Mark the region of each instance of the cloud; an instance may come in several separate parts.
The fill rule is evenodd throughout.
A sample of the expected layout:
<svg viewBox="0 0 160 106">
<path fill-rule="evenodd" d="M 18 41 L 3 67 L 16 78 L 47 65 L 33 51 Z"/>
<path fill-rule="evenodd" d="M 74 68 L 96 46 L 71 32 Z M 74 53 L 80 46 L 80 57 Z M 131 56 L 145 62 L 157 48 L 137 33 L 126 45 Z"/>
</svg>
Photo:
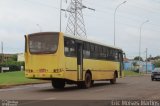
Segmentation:
<svg viewBox="0 0 160 106">
<path fill-rule="evenodd" d="M 41 29 L 37 25 L 38 23 L 42 30 L 43 31 L 59 31 L 59 0 L 18 0 L 0 0 L 0 14 L 1 12 L 0 19 L 0 41 L 5 42 L 6 47 L 5 52 L 13 53 L 14 52 L 23 52 L 24 46 L 24 35 L 30 33 L 38 32 Z M 127 3 L 119 8 L 116 14 L 116 46 L 120 47 L 129 55 L 133 56 L 137 56 L 138 52 L 139 40 L 139 28 L 141 23 L 148 19 L 151 21 L 143 26 L 142 38 L 143 36 L 142 43 L 142 52 L 147 48 L 151 51 L 148 53 L 155 55 L 159 55 L 160 53 L 158 50 L 160 37 L 159 38 L 160 29 L 159 31 L 160 25 L 160 20 L 159 22 L 160 14 L 160 4 L 158 0 L 127 0 Z M 113 46 L 113 19 L 115 9 L 117 5 L 123 2 L 123 0 L 100 0 L 98 3 L 97 0 L 85 0 L 84 5 L 97 9 L 95 12 L 85 9 L 84 12 L 84 16 L 87 32 L 88 38 L 90 38 Z M 65 13 L 62 12 L 62 29 L 65 33 L 67 19 L 63 17 Z M 63 3 L 63 8 L 66 8 L 68 4 Z"/>
</svg>

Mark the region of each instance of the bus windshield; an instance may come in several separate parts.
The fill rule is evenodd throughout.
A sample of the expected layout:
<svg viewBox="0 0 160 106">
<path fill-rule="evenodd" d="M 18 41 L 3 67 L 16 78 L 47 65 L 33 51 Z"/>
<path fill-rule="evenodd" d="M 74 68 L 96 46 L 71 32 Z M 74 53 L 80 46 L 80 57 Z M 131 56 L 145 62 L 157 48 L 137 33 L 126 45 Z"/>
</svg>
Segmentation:
<svg viewBox="0 0 160 106">
<path fill-rule="evenodd" d="M 29 50 L 31 54 L 52 54 L 56 52 L 58 47 L 58 40 L 59 36 L 58 38 L 58 33 L 44 33 L 40 34 L 33 34 L 29 36 Z"/>
</svg>

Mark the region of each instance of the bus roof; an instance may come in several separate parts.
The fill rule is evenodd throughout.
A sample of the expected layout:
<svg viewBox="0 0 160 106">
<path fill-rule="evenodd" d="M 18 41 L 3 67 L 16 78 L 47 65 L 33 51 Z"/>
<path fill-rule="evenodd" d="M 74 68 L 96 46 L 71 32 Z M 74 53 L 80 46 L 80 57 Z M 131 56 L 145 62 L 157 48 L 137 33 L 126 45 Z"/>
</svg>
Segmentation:
<svg viewBox="0 0 160 106">
<path fill-rule="evenodd" d="M 118 49 L 119 50 L 123 50 L 120 48 L 115 46 L 107 45 L 103 43 L 95 41 L 85 38 L 84 38 L 77 36 L 72 35 L 61 32 L 41 32 L 37 33 L 33 33 L 28 35 L 42 34 L 53 33 L 63 33 L 64 35 L 64 36 L 75 39 L 83 41 L 92 43 L 104 46 L 111 48 Z"/>
<path fill-rule="evenodd" d="M 64 34 L 64 36 L 75 39 L 88 42 L 96 44 L 103 46 L 104 46 L 116 49 L 122 50 L 122 49 L 115 46 L 107 45 L 106 44 L 95 41 L 85 38 L 85 39 L 81 37 L 77 36 L 75 36 L 68 34 Z"/>
</svg>

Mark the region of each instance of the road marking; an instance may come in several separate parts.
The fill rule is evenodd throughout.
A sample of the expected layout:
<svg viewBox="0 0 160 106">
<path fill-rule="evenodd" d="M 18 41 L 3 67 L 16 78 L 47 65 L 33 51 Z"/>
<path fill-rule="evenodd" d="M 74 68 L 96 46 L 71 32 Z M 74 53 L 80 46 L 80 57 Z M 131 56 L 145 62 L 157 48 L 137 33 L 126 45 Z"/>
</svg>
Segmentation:
<svg viewBox="0 0 160 106">
<path fill-rule="evenodd" d="M 35 100 L 37 101 L 27 102 L 24 103 L 18 104 L 22 106 L 23 105 L 32 105 L 30 104 L 34 105 L 33 104 L 42 102 L 44 101 L 37 100 L 39 101 Z"/>
<path fill-rule="evenodd" d="M 95 92 L 100 92 L 106 90 L 104 89 L 97 89 L 99 90 L 95 90 Z"/>
<path fill-rule="evenodd" d="M 55 100 L 57 98 L 52 97 L 50 98 L 40 100 L 36 100 L 29 102 L 22 103 L 19 105 L 29 105 L 42 102 L 49 100 Z"/>
<path fill-rule="evenodd" d="M 52 97 L 50 98 L 43 99 L 46 100 L 56 100 L 56 98 Z"/>
</svg>

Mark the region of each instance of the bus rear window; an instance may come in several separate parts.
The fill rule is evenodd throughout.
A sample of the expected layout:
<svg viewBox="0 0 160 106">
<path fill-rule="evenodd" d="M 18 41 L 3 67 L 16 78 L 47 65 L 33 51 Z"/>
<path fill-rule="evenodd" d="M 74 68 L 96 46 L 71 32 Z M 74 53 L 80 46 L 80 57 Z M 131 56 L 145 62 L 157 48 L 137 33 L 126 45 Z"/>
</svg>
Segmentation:
<svg viewBox="0 0 160 106">
<path fill-rule="evenodd" d="M 58 38 L 58 33 L 38 33 L 40 34 L 35 34 L 29 35 L 29 49 L 31 54 L 51 54 L 56 52 L 58 47 L 58 40 L 59 36 Z"/>
</svg>

